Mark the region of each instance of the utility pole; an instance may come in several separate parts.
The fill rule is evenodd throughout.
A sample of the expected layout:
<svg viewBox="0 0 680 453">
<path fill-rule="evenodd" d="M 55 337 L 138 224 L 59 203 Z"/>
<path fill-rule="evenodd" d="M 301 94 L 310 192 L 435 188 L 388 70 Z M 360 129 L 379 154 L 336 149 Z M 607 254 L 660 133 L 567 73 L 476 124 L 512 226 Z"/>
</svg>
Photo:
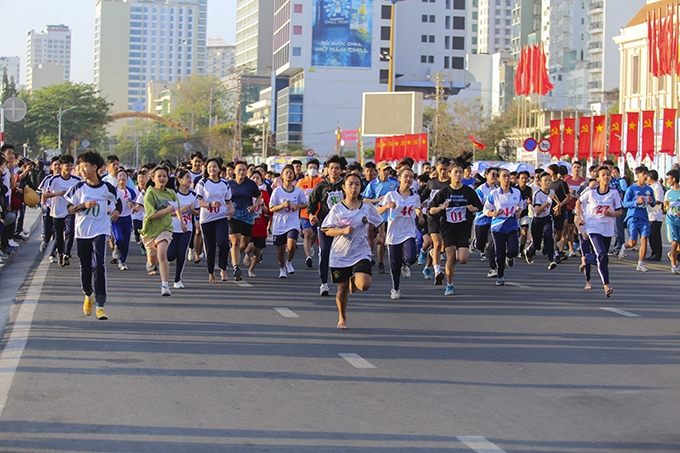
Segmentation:
<svg viewBox="0 0 680 453">
<path fill-rule="evenodd" d="M 433 119 L 434 121 L 434 154 L 436 158 L 439 143 L 440 131 L 440 117 L 441 115 L 440 108 L 444 100 L 443 78 L 443 74 L 437 73 L 435 76 L 435 114 Z"/>
<path fill-rule="evenodd" d="M 209 118 L 208 138 L 207 142 L 208 152 L 208 157 L 210 157 L 211 151 L 211 134 L 212 120 L 214 112 L 214 88 L 211 88 L 210 93 L 210 103 Z"/>
</svg>

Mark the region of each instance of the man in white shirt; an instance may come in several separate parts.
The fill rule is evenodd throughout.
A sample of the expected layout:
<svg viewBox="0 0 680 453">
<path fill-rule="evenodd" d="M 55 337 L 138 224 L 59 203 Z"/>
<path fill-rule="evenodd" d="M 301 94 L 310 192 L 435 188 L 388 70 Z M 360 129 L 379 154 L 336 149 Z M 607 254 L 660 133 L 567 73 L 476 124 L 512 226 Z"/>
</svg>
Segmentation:
<svg viewBox="0 0 680 453">
<path fill-rule="evenodd" d="M 649 240 L 651 252 L 651 256 L 645 260 L 652 261 L 660 261 L 663 254 L 663 250 L 661 230 L 664 217 L 662 207 L 662 203 L 658 203 L 653 207 L 647 207 L 650 224 L 650 236 Z M 663 200 L 665 195 L 663 187 L 658 180 L 658 172 L 652 169 L 649 173 L 647 182 L 654 192 L 654 198 L 657 200 Z"/>
</svg>

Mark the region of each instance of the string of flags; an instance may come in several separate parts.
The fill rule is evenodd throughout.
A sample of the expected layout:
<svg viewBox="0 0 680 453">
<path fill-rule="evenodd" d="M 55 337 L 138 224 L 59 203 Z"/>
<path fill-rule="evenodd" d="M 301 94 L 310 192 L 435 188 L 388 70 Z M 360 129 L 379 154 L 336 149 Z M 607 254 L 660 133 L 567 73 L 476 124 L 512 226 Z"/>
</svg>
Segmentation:
<svg viewBox="0 0 680 453">
<path fill-rule="evenodd" d="M 420 134 L 414 134 L 384 137 L 376 139 L 375 150 L 375 162 L 400 160 L 404 157 L 410 157 L 417 161 L 428 161 L 428 133 L 422 133 Z"/>
</svg>

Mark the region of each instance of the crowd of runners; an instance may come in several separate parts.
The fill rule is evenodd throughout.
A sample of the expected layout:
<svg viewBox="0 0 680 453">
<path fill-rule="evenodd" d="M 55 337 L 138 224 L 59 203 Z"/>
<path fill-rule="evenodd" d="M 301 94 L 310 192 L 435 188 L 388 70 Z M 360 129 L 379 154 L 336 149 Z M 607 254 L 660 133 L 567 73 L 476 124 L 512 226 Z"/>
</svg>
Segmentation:
<svg viewBox="0 0 680 453">
<path fill-rule="evenodd" d="M 496 286 L 504 286 L 506 274 L 521 257 L 530 265 L 542 261 L 548 272 L 569 258 L 579 260 L 587 289 L 591 289 L 591 267 L 596 267 L 607 298 L 615 291 L 609 279 L 608 260 L 611 253 L 623 259 L 627 251 L 638 250 L 638 271 L 645 272 L 644 259 L 661 260 L 661 225 L 665 217 L 672 274 L 677 274 L 678 244 L 680 237 L 680 172 L 673 168 L 660 183 L 658 173 L 643 166 L 634 169 L 635 180 L 628 186 L 611 160 L 584 170 L 578 160 L 572 163 L 570 176 L 565 167 L 554 163 L 533 173 L 490 167 L 473 176 L 465 155 L 453 161 L 441 156 L 432 167 L 429 163 L 417 165 L 406 157 L 393 168 L 389 162 L 348 164 L 343 156 L 331 156 L 322 165 L 318 160 L 294 161 L 279 173 L 243 161 L 225 162 L 215 157 L 204 159 L 199 151 L 177 167 L 168 161 L 146 165 L 136 170 L 122 168 L 116 155 L 105 157 L 88 150 L 74 160 L 69 154 L 51 159 L 50 172 L 39 186 L 43 208 L 43 252 L 54 237 L 49 258 L 61 266 L 71 265 L 74 244 L 80 264 L 85 314 L 106 320 L 106 265 L 115 263 L 121 271 L 128 271 L 127 258 L 131 252 L 146 255 L 146 273 L 161 276 L 161 296 L 170 296 L 172 290 L 184 288 L 182 277 L 186 263 L 205 264 L 209 283 L 255 277 L 269 234 L 276 253 L 280 278 L 291 278 L 300 234 L 307 268 L 318 267 L 320 297 L 331 294 L 329 283 L 337 284 L 338 329 L 346 329 L 346 311 L 349 294 L 370 289 L 373 269 L 392 276 L 391 300 L 401 298 L 401 278 L 411 278 L 414 264 L 421 264 L 423 278 L 444 287 L 444 295 L 455 295 L 454 277 L 456 266 L 464 265 L 475 251 L 489 266 L 487 277 L 494 278 Z M 171 261 L 177 262 L 172 282 L 170 275 Z"/>
</svg>

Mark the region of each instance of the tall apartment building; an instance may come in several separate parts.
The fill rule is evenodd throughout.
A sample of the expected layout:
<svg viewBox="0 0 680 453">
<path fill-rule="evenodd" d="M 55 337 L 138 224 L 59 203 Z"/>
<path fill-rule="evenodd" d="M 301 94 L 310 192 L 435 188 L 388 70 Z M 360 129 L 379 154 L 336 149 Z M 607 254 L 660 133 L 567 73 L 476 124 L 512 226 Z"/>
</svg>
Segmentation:
<svg viewBox="0 0 680 453">
<path fill-rule="evenodd" d="M 70 81 L 71 69 L 71 31 L 68 26 L 62 24 L 58 25 L 49 25 L 41 32 L 36 34 L 35 30 L 28 31 L 27 42 L 27 57 L 26 64 L 27 86 L 32 88 L 33 69 L 41 64 L 50 63 L 61 65 L 64 67 L 63 76 L 63 81 Z"/>
<path fill-rule="evenodd" d="M 516 60 L 523 46 L 536 43 L 541 40 L 541 17 L 542 9 L 541 0 L 512 0 L 513 4 L 512 13 L 512 55 Z"/>
<path fill-rule="evenodd" d="M 20 85 L 20 57 L 13 56 L 15 57 L 0 57 L 0 78 L 6 69 L 8 77 L 10 81 L 13 77 L 15 85 Z"/>
<path fill-rule="evenodd" d="M 220 78 L 227 76 L 236 66 L 235 62 L 236 48 L 234 44 L 228 44 L 223 39 L 217 38 L 215 39 L 209 38 L 207 47 L 206 48 L 206 56 L 205 71 L 206 75 L 214 75 Z"/>
<path fill-rule="evenodd" d="M 236 47 L 236 66 L 261 71 L 272 66 L 272 32 L 274 28 L 273 22 L 276 0 L 237 0 Z"/>
<path fill-rule="evenodd" d="M 487 54 L 494 54 L 501 51 L 510 51 L 512 47 L 512 24 L 513 20 L 512 15 L 514 4 L 514 0 L 479 0 L 479 6 L 478 10 L 479 16 L 478 49 L 478 53 Z"/>
<path fill-rule="evenodd" d="M 97 0 L 95 18 L 95 52 L 94 81 L 105 98 L 114 103 L 112 113 L 128 111 L 145 111 L 152 100 L 147 98 L 147 85 L 153 81 L 177 83 L 194 74 L 205 74 L 207 0 Z"/>
</svg>

